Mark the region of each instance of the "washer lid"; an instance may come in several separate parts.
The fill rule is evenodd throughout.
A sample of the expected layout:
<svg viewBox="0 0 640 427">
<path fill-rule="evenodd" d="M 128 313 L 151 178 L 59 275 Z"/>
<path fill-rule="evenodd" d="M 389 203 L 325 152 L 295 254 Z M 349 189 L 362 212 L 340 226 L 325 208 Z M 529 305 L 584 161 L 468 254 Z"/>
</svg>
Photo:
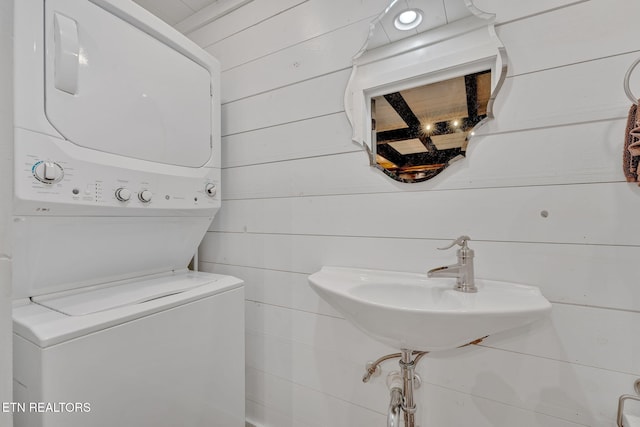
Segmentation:
<svg viewBox="0 0 640 427">
<path fill-rule="evenodd" d="M 75 293 L 62 296 L 41 296 L 32 298 L 33 302 L 60 313 L 70 316 L 81 316 L 100 312 L 120 307 L 139 304 L 169 296 L 179 294 L 203 285 L 217 282 L 217 278 L 208 276 L 202 277 L 192 275 L 177 278 L 173 277 L 165 277 L 133 282 Z"/>
<path fill-rule="evenodd" d="M 45 109 L 48 120 L 65 139 L 79 146 L 133 158 L 188 167 L 201 167 L 211 158 L 212 105 L 211 74 L 208 69 L 186 56 L 174 42 L 171 46 L 146 32 L 139 22 L 125 14 L 118 16 L 89 1 L 47 0 L 45 6 L 46 55 L 45 60 Z"/>
<path fill-rule="evenodd" d="M 12 312 L 14 333 L 41 348 L 45 348 L 112 327 L 125 324 L 161 312 L 214 298 L 228 292 L 242 292 L 243 281 L 234 277 L 209 273 L 188 271 L 184 270 L 144 280 L 121 282 L 112 286 L 73 294 L 62 294 L 38 297 L 31 300 L 15 300 Z M 84 315 L 71 315 L 65 313 L 89 313 Z"/>
</svg>

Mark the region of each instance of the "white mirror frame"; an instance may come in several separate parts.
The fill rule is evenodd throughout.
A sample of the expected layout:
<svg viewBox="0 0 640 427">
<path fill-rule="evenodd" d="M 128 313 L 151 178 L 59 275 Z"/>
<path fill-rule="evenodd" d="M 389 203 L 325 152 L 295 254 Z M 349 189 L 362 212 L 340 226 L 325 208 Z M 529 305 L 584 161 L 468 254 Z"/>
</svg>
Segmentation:
<svg viewBox="0 0 640 427">
<path fill-rule="evenodd" d="M 377 167 L 371 132 L 371 98 L 388 93 L 445 80 L 467 74 L 490 69 L 492 74 L 491 95 L 487 108 L 487 117 L 475 127 L 474 131 L 493 117 L 493 106 L 495 98 L 506 76 L 507 68 L 506 50 L 494 31 L 494 15 L 482 12 L 475 8 L 469 0 L 464 0 L 474 15 L 428 31 L 367 51 L 366 46 L 354 57 L 352 71 L 345 93 L 345 111 L 353 129 L 352 139 L 367 151 L 371 165 Z M 371 24 L 371 35 L 375 25 L 384 14 Z"/>
</svg>

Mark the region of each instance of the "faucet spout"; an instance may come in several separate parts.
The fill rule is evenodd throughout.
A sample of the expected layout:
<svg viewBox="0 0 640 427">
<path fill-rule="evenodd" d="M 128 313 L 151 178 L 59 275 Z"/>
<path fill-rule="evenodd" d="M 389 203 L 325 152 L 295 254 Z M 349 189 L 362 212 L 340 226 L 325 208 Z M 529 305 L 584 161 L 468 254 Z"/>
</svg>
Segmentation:
<svg viewBox="0 0 640 427">
<path fill-rule="evenodd" d="M 468 247 L 467 242 L 471 239 L 467 236 L 462 236 L 457 239 L 448 247 L 443 249 L 447 249 L 457 244 L 462 247 L 457 251 L 458 263 L 456 264 L 434 268 L 427 272 L 427 277 L 449 277 L 456 278 L 456 285 L 454 289 L 458 291 L 470 293 L 477 292 L 474 279 L 474 264 L 473 266 L 474 251 Z"/>
<path fill-rule="evenodd" d="M 460 265 L 456 265 L 444 266 L 434 268 L 428 271 L 427 274 L 428 277 L 450 277 L 457 278 L 460 273 Z"/>
</svg>

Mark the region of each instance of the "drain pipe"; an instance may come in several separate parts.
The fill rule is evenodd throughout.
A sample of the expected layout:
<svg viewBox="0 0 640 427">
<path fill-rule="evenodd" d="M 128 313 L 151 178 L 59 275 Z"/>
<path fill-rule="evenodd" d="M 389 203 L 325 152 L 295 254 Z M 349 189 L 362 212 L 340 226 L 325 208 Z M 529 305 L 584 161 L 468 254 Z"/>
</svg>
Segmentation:
<svg viewBox="0 0 640 427">
<path fill-rule="evenodd" d="M 394 371 L 389 373 L 386 380 L 387 385 L 390 390 L 390 403 L 388 411 L 387 427 L 400 427 L 400 417 L 402 409 L 403 397 L 403 380 L 401 375 L 398 371 Z"/>
<path fill-rule="evenodd" d="M 389 408 L 388 412 L 387 427 L 400 427 L 400 417 L 402 402 L 402 392 L 400 388 L 394 387 L 391 391 L 391 399 Z"/>
</svg>

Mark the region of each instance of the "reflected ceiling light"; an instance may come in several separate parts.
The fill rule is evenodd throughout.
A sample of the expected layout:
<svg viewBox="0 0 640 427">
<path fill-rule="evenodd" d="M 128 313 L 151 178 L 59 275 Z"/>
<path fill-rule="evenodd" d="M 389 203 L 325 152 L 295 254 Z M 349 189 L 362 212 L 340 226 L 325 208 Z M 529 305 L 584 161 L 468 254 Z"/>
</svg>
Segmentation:
<svg viewBox="0 0 640 427">
<path fill-rule="evenodd" d="M 418 9 L 408 9 L 401 12 L 395 17 L 394 22 L 394 26 L 399 30 L 410 30 L 416 28 L 422 22 L 423 16 L 422 12 Z"/>
<path fill-rule="evenodd" d="M 454 127 L 458 127 L 460 123 L 459 122 L 458 120 L 454 120 L 452 123 L 452 124 Z"/>
</svg>

